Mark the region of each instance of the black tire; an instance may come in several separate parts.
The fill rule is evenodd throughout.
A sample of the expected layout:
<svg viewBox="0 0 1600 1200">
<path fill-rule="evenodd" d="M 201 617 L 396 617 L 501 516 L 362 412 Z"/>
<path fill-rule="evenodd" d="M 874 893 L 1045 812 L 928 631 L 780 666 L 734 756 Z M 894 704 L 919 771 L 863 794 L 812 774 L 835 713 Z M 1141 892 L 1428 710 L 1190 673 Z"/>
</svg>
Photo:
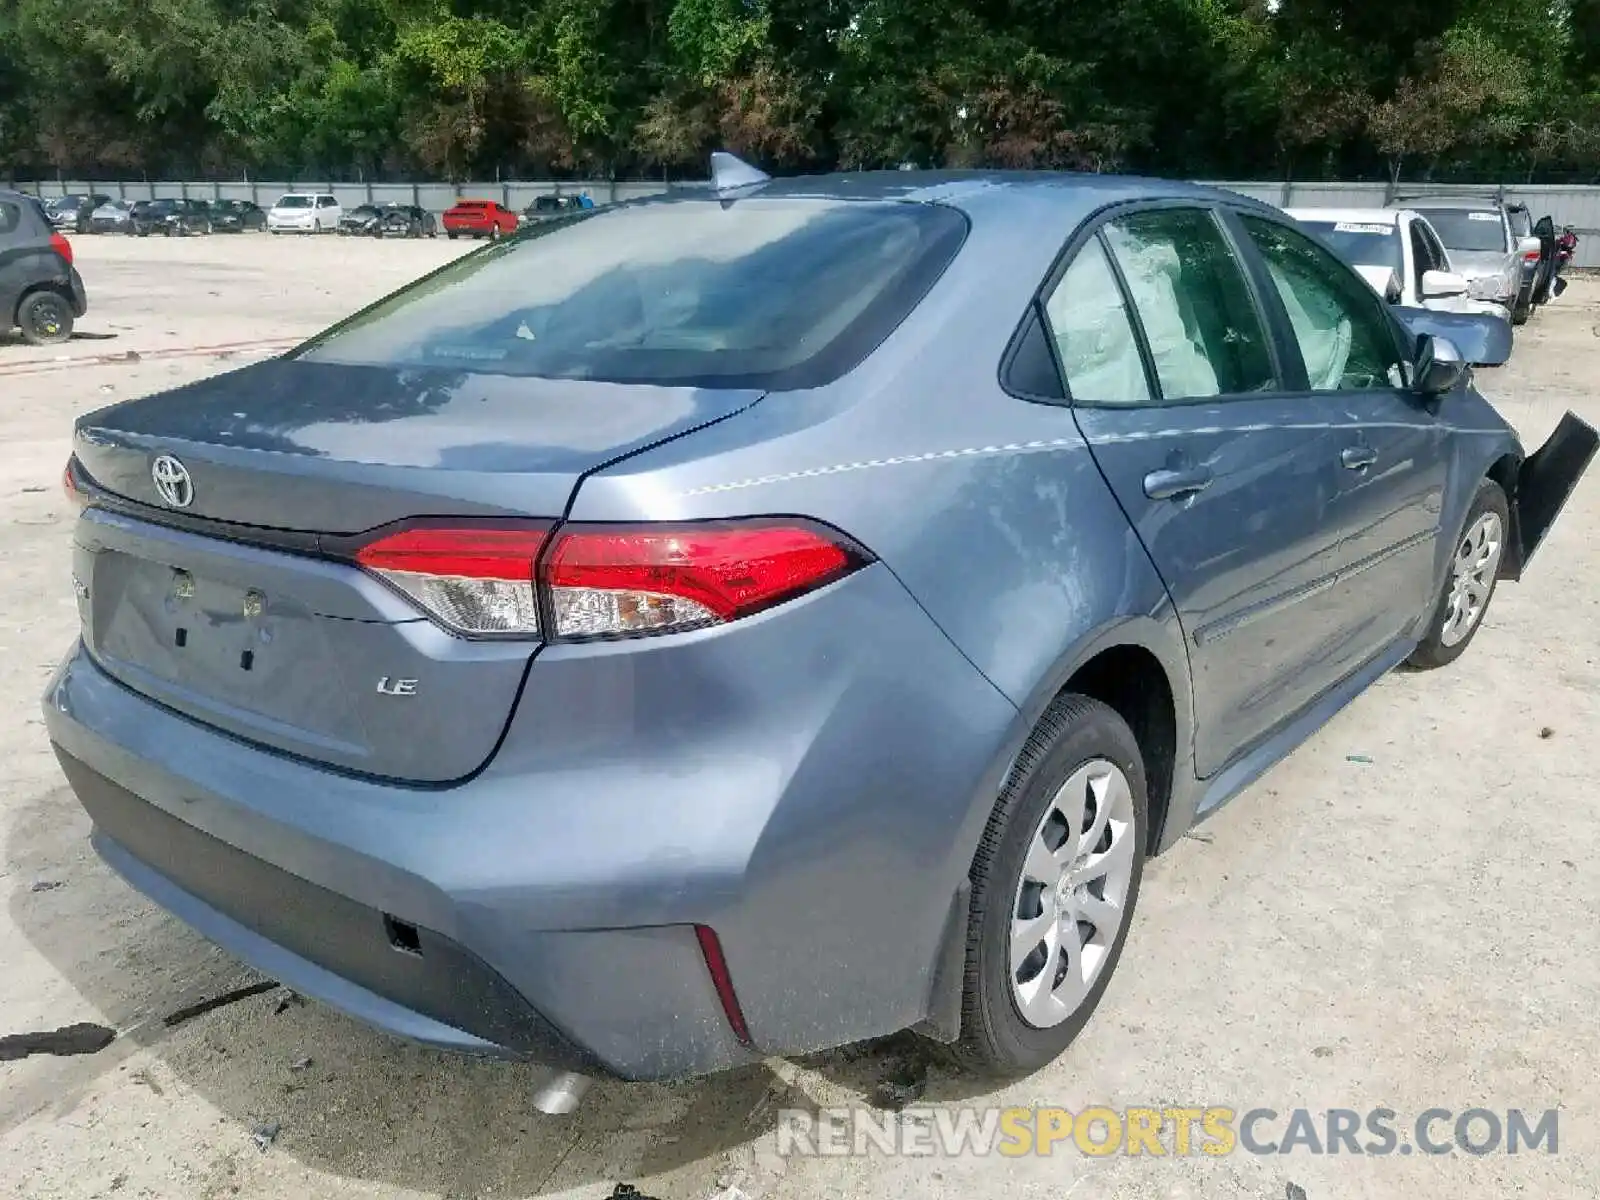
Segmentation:
<svg viewBox="0 0 1600 1200">
<path fill-rule="evenodd" d="M 455 231 L 451 231 L 446 233 L 449 240 L 457 240 L 458 235 Z"/>
<path fill-rule="evenodd" d="M 57 292 L 46 290 L 38 290 L 25 295 L 17 309 L 15 321 L 27 343 L 38 346 L 55 345 L 67 342 L 73 334 L 74 315 L 69 301 Z"/>
<path fill-rule="evenodd" d="M 1103 995 L 1117 966 L 1137 901 L 1148 838 L 1147 779 L 1140 749 L 1131 729 L 1111 707 L 1083 695 L 1069 694 L 1058 697 L 1030 736 L 988 821 L 970 872 L 972 892 L 958 1057 L 967 1067 L 991 1075 L 1014 1077 L 1038 1070 L 1058 1057 L 1085 1027 Z M 1133 863 L 1119 930 L 1095 982 L 1077 1008 L 1061 1023 L 1042 1029 L 1024 1020 L 1014 997 L 1010 958 L 1011 927 L 1028 847 L 1061 787 L 1079 767 L 1098 758 L 1117 764 L 1126 778 L 1132 799 Z"/>
<path fill-rule="evenodd" d="M 1505 543 L 1510 536 L 1511 526 L 1507 499 L 1501 485 L 1490 479 L 1483 479 L 1480 484 L 1451 552 L 1452 562 L 1435 602 L 1425 635 L 1406 662 L 1415 669 L 1435 669 L 1452 663 L 1464 653 L 1480 629 L 1493 597 L 1497 580 L 1492 574 L 1488 581 L 1488 591 L 1465 636 L 1450 645 L 1445 644 L 1445 629 L 1451 615 L 1450 599 L 1455 585 L 1454 559 L 1463 552 L 1463 543 L 1485 514 L 1491 512 L 1498 516 L 1501 533 L 1501 546 L 1497 563 L 1503 562 Z"/>
</svg>

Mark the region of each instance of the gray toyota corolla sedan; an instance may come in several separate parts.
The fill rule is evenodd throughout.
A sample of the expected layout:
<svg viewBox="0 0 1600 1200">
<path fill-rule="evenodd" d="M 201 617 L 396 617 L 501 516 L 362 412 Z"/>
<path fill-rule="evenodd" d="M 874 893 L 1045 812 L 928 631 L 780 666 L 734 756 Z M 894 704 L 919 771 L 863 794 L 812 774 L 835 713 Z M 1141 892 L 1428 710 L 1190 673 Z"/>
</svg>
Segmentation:
<svg viewBox="0 0 1600 1200">
<path fill-rule="evenodd" d="M 297 990 L 421 1043 L 633 1079 L 686 1076 L 914 1027 L 1002 1073 L 1037 1069 L 1069 1045 L 1106 991 L 1129 928 L 1145 862 L 1261 774 L 1391 667 L 1449 664 L 1477 634 L 1497 581 L 1518 578 L 1595 450 L 1596 431 L 1571 416 L 1533 456 L 1472 385 L 1463 342 L 1504 321 L 1394 309 L 1281 212 L 1230 193 L 1165 182 L 1066 175 L 851 175 L 777 181 L 749 171 L 699 192 L 571 214 L 454 262 L 276 359 L 80 419 L 66 481 L 79 503 L 73 566 L 83 630 L 45 696 L 49 733 L 105 859 L 135 887 L 229 950 Z"/>
</svg>

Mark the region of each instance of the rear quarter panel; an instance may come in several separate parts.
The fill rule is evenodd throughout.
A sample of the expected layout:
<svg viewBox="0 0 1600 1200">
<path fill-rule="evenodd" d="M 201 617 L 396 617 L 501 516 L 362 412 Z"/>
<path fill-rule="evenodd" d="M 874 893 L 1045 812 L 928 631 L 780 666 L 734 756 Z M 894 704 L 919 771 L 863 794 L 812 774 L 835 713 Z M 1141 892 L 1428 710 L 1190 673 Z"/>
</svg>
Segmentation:
<svg viewBox="0 0 1600 1200">
<path fill-rule="evenodd" d="M 902 931 L 932 956 L 954 890 L 965 877 L 999 785 L 1027 733 L 1075 666 L 1097 650 L 1123 641 L 1146 646 L 1166 665 L 1180 709 L 1180 773 L 1187 770 L 1189 687 L 1182 637 L 1163 586 L 1095 466 L 1067 407 L 1034 404 L 1008 396 L 998 384 L 998 364 L 1030 298 L 1080 215 L 1026 193 L 1008 199 L 1006 220 L 977 220 L 961 253 L 921 306 L 867 361 L 842 379 L 815 391 L 771 395 L 737 417 L 627 460 L 584 481 L 569 516 L 580 521 L 683 520 L 768 514 L 803 514 L 832 524 L 864 543 L 897 576 L 927 616 L 1017 711 L 1006 736 L 991 742 L 982 774 L 950 782 L 966 796 L 940 837 L 949 850 L 939 869 L 901 878 L 897 884 L 924 892 L 920 927 Z M 912 797 L 861 796 L 859 803 L 919 807 Z M 929 739 L 967 737 L 963 728 L 925 730 Z M 918 754 L 911 744 L 881 747 L 882 754 Z"/>
</svg>

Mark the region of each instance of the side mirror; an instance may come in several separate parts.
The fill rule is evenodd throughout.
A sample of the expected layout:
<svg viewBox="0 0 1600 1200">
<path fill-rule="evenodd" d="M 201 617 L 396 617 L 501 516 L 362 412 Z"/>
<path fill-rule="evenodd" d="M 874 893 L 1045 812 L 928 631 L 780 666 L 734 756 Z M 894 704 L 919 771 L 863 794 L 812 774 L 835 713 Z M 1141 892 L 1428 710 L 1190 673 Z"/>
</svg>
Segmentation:
<svg viewBox="0 0 1600 1200">
<path fill-rule="evenodd" d="M 1540 237 L 1535 236 L 1530 236 L 1519 239 L 1518 244 L 1518 253 L 1524 255 L 1538 253 L 1542 249 Z"/>
<path fill-rule="evenodd" d="M 1424 334 L 1419 337 L 1412 376 L 1414 391 L 1425 397 L 1438 397 L 1454 390 L 1466 380 L 1470 369 L 1455 344 L 1445 338 Z"/>
<path fill-rule="evenodd" d="M 1469 281 L 1464 277 L 1456 273 L 1439 270 L 1429 270 L 1424 273 L 1421 282 L 1421 296 L 1425 299 L 1442 299 L 1465 295 L 1469 290 Z"/>
<path fill-rule="evenodd" d="M 1533 227 L 1534 236 L 1540 239 L 1553 238 L 1557 235 L 1552 217 L 1547 215 L 1541 218 Z"/>
</svg>

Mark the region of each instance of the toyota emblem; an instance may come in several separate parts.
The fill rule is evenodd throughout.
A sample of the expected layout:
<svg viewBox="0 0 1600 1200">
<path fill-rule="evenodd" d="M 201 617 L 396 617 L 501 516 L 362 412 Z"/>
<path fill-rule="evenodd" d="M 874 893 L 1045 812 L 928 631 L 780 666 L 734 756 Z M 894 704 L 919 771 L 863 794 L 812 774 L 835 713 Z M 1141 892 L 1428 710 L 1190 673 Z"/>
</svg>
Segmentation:
<svg viewBox="0 0 1600 1200">
<path fill-rule="evenodd" d="M 173 456 L 164 454 L 154 460 L 151 473 L 156 490 L 164 502 L 173 508 L 186 508 L 192 504 L 194 497 L 194 488 L 190 474 L 183 464 Z"/>
</svg>

